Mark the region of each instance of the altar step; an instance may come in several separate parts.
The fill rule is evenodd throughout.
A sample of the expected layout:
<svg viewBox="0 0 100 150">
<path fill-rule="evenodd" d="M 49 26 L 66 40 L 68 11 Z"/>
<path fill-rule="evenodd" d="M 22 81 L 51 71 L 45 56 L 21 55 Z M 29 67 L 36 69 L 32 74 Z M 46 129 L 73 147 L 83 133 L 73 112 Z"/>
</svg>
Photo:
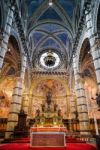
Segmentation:
<svg viewBox="0 0 100 150">
<path fill-rule="evenodd" d="M 30 143 L 30 138 L 29 137 L 27 138 L 18 138 L 7 141 L 3 142 L 4 143 Z M 81 140 L 70 137 L 66 137 L 66 143 L 86 143 L 86 142 Z"/>
<path fill-rule="evenodd" d="M 34 148 L 30 148 L 30 144 L 28 143 L 10 143 L 12 144 L 8 144 L 0 145 L 0 150 L 97 150 L 96 146 L 88 144 L 82 143 L 75 143 L 77 144 L 69 143 L 65 145 L 67 146 L 63 148 L 57 147 L 51 147 L 53 148 L 49 147 L 45 147 L 39 148 L 41 147 Z"/>
</svg>

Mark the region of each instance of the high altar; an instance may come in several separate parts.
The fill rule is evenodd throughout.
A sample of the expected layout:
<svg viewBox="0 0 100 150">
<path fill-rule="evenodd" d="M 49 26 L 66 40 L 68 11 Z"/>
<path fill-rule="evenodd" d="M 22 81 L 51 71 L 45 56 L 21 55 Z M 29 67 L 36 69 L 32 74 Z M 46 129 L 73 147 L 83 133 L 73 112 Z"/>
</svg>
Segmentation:
<svg viewBox="0 0 100 150">
<path fill-rule="evenodd" d="M 34 126 L 30 128 L 30 146 L 33 147 L 64 147 L 66 146 L 65 143 L 66 126 L 65 128 L 62 122 L 62 119 L 61 110 L 57 108 L 57 104 L 52 101 L 51 98 L 52 95 L 51 91 L 48 91 L 47 95 L 46 100 L 42 105 L 42 111 L 39 110 L 39 109 L 36 111 L 35 122 Z"/>
</svg>

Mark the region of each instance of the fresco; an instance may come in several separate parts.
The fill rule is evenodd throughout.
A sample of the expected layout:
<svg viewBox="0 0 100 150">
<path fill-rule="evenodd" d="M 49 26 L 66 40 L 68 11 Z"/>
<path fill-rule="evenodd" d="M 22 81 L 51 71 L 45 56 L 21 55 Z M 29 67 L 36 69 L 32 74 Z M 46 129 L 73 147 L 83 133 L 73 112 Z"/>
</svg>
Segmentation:
<svg viewBox="0 0 100 150">
<path fill-rule="evenodd" d="M 96 100 L 97 86 L 96 82 L 91 78 L 86 78 L 85 82 L 84 86 L 85 85 L 86 96 L 87 100 L 88 112 L 89 118 L 94 118 L 94 117 L 98 119 L 100 118 L 100 111 L 98 111 L 98 106 Z"/>
<path fill-rule="evenodd" d="M 9 110 L 10 105 L 10 101 L 7 95 L 5 95 L 7 94 L 1 91 L 0 94 L 0 118 L 7 118 Z"/>
<path fill-rule="evenodd" d="M 52 96 L 66 96 L 66 91 L 63 85 L 61 85 L 63 84 L 59 82 L 59 81 L 51 79 L 46 79 L 48 80 L 44 80 L 39 83 L 34 90 L 33 93 L 35 96 L 45 96 L 45 95 L 50 88 L 52 91 Z"/>
<path fill-rule="evenodd" d="M 0 118 L 8 118 L 9 110 L 12 97 L 13 88 L 15 83 L 13 82 L 15 81 L 13 77 L 13 79 L 11 78 L 7 78 L 1 82 L 0 85 Z"/>
<path fill-rule="evenodd" d="M 51 90 L 52 94 L 52 101 L 56 103 L 57 104 L 59 109 L 61 109 L 62 114 L 65 119 L 67 115 L 67 101 L 66 94 L 66 90 L 63 84 L 57 80 L 51 79 L 46 79 L 48 80 L 44 80 L 37 84 L 35 88 L 33 90 L 33 104 L 32 111 L 33 117 L 37 109 L 40 109 L 41 111 L 41 105 L 46 99 L 46 95 L 49 90 Z"/>
</svg>

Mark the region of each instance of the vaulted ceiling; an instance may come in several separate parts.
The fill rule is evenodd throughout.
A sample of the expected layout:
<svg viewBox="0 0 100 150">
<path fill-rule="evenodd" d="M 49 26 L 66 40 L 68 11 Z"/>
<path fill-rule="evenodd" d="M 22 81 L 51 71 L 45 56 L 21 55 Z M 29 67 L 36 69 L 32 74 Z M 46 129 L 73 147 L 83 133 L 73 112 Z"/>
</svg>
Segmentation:
<svg viewBox="0 0 100 150">
<path fill-rule="evenodd" d="M 39 61 L 40 54 L 44 52 L 42 51 L 47 51 L 50 49 L 51 49 L 57 53 L 61 58 L 62 56 L 61 62 L 62 60 L 62 64 L 64 64 L 65 68 L 68 66 L 68 63 L 72 53 L 73 41 L 75 34 L 78 22 L 78 19 L 80 15 L 80 8 L 82 7 L 79 0 L 53 0 L 28 0 L 24 1 L 22 0 L 22 10 L 21 12 L 24 19 L 23 18 L 24 23 L 27 27 L 26 34 L 27 39 L 29 40 L 30 52 L 31 59 L 33 62 L 33 64 L 37 62 L 36 57 Z M 54 4 L 51 7 L 49 4 L 50 1 Z"/>
</svg>

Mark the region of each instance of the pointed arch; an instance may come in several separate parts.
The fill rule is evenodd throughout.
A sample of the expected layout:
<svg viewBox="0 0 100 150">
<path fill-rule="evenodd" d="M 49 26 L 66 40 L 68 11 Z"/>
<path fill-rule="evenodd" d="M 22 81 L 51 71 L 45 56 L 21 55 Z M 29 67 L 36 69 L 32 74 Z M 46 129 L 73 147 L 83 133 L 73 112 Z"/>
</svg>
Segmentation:
<svg viewBox="0 0 100 150">
<path fill-rule="evenodd" d="M 37 29 L 42 25 L 49 24 L 53 24 L 58 25 L 67 32 L 67 33 L 69 37 L 69 38 L 73 40 L 73 33 L 71 29 L 70 31 L 69 27 L 68 29 L 66 25 L 59 21 L 51 20 L 41 20 L 43 21 L 39 21 L 34 24 L 32 24 L 32 26 L 28 31 L 27 37 L 28 36 L 31 34 L 32 34 L 33 31 Z"/>
<path fill-rule="evenodd" d="M 35 52 L 37 52 L 40 48 L 42 44 L 46 42 L 49 37 L 49 35 L 48 35 L 44 37 L 43 37 L 39 42 L 32 53 L 31 57 L 32 55 L 33 57 L 33 52 L 35 57 Z M 57 44 L 58 42 L 58 45 L 62 48 L 60 49 L 64 49 L 64 52 L 67 54 L 66 49 L 64 45 L 60 39 L 53 35 L 52 38 Z M 68 55 L 66 55 L 66 56 L 67 56 Z"/>
</svg>

